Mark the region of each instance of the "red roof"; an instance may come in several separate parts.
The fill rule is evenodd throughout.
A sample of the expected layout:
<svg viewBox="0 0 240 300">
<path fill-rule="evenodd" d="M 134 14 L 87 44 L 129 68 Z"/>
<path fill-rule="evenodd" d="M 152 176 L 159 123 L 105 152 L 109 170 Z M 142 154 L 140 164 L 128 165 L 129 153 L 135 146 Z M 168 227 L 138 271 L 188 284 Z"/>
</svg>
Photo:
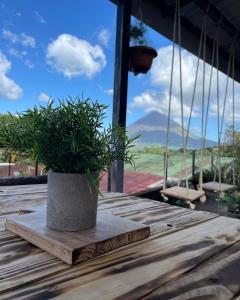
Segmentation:
<svg viewBox="0 0 240 300">
<path fill-rule="evenodd" d="M 144 173 L 132 172 L 125 171 L 124 174 L 124 193 L 129 194 L 139 194 L 146 191 L 155 189 L 161 186 L 161 182 L 164 178 L 161 176 Z M 103 173 L 102 179 L 100 183 L 100 190 L 103 191 L 107 191 L 108 175 L 107 173 Z"/>
</svg>

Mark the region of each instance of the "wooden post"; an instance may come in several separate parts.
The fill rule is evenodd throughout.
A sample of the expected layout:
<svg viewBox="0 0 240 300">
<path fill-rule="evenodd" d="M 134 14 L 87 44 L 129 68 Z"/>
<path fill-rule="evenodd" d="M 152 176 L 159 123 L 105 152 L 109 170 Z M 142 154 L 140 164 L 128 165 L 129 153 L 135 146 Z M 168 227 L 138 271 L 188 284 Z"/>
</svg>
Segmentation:
<svg viewBox="0 0 240 300">
<path fill-rule="evenodd" d="M 119 0 L 118 4 L 117 13 L 116 39 L 115 58 L 114 90 L 113 103 L 113 114 L 112 121 L 113 125 L 119 125 L 125 128 L 126 124 L 127 98 L 128 78 L 129 51 L 130 32 L 131 16 L 131 0 L 126 1 L 124 0 Z M 116 192 L 123 192 L 124 168 L 124 163 L 122 160 L 114 161 L 111 172 L 111 191 Z"/>
<path fill-rule="evenodd" d="M 195 171 L 196 167 L 195 169 L 196 155 L 196 150 L 193 150 L 192 153 L 192 178 L 193 178 L 195 174 Z"/>
<path fill-rule="evenodd" d="M 35 176 L 38 176 L 38 160 L 36 160 L 35 167 Z"/>
<path fill-rule="evenodd" d="M 107 191 L 110 192 L 111 190 L 111 167 L 108 171 L 108 181 L 107 184 L 108 182 Z"/>
<path fill-rule="evenodd" d="M 168 156 L 167 152 L 164 152 L 164 165 L 163 170 L 164 168 L 164 172 L 165 174 L 165 165 L 166 167 L 166 174 L 163 175 L 166 176 L 165 179 L 165 180 L 167 184 L 168 176 Z"/>
<path fill-rule="evenodd" d="M 11 175 L 11 152 L 9 156 L 9 160 L 8 173 L 9 178 Z"/>
</svg>

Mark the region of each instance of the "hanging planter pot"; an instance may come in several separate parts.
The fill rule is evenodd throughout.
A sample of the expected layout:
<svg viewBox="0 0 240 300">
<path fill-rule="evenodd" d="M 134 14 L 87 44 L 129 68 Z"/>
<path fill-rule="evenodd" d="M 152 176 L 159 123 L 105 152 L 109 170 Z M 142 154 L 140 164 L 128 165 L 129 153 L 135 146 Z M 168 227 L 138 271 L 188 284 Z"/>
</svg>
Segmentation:
<svg viewBox="0 0 240 300">
<path fill-rule="evenodd" d="M 129 61 L 129 71 L 133 72 L 135 76 L 136 75 L 141 73 L 145 74 L 146 73 L 150 70 L 153 60 L 157 55 L 157 51 L 154 48 L 146 46 L 132 46 L 131 48 L 130 46 Z"/>
</svg>

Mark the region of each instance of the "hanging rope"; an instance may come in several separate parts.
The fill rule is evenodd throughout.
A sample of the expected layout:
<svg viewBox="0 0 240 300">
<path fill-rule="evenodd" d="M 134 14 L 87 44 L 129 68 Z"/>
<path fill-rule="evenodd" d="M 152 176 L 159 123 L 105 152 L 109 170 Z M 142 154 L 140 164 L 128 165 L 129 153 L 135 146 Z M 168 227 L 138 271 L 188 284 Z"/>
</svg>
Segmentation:
<svg viewBox="0 0 240 300">
<path fill-rule="evenodd" d="M 232 103 L 232 146 L 233 164 L 233 184 L 235 187 L 236 183 L 235 164 L 235 155 L 236 157 L 235 148 L 235 52 L 233 48 L 232 66 Z"/>
<path fill-rule="evenodd" d="M 221 188 L 221 169 L 220 152 L 220 106 L 219 89 L 219 33 L 217 30 L 216 52 L 216 60 L 217 78 L 217 122 L 218 140 L 218 154 L 217 158 L 218 172 L 220 188 Z M 215 179 L 214 180 L 215 182 Z"/>
<path fill-rule="evenodd" d="M 187 129 L 185 142 L 187 147 L 188 140 L 190 129 L 191 122 L 193 109 L 195 98 L 196 90 L 198 75 L 200 61 L 200 57 L 202 49 L 203 34 L 204 28 L 204 23 L 203 21 L 202 25 L 200 38 L 198 51 L 197 62 L 196 72 L 194 82 L 193 92 L 191 101 L 190 114 L 189 116 Z"/>
<path fill-rule="evenodd" d="M 231 67 L 232 55 L 232 51 L 230 51 L 228 63 L 227 72 L 227 76 L 225 90 L 223 104 L 223 108 L 222 113 L 220 118 L 220 108 L 219 89 L 219 84 L 218 65 L 218 57 L 217 60 L 217 88 L 218 92 L 217 97 L 217 109 L 218 127 L 218 151 L 217 164 L 219 179 L 219 181 L 220 187 L 222 182 L 221 177 L 221 143 L 223 130 L 223 126 L 225 115 L 226 102 L 227 98 L 229 82 L 230 71 Z M 214 176 L 214 181 L 216 181 L 216 171 L 215 169 Z"/>
<path fill-rule="evenodd" d="M 228 88 L 229 82 L 230 70 L 232 57 L 232 53 L 230 51 L 229 58 L 227 71 L 227 75 L 226 84 L 224 98 L 223 108 L 221 121 L 220 132 L 220 141 L 221 141 L 223 129 L 223 126 L 225 115 L 226 102 L 227 98 Z"/>
<path fill-rule="evenodd" d="M 203 76 L 202 81 L 203 79 L 202 94 L 202 109 L 201 128 L 201 153 L 200 168 L 199 181 L 199 185 L 200 191 L 202 191 L 203 175 L 203 165 L 204 147 L 204 114 L 205 96 L 205 75 L 206 63 L 205 65 L 206 57 L 206 17 L 205 15 L 204 22 L 204 26 L 203 45 Z"/>
<path fill-rule="evenodd" d="M 165 190 L 166 189 L 167 181 L 167 170 L 169 146 L 169 133 L 170 125 L 171 109 L 172 95 L 173 75 L 174 63 L 175 51 L 176 35 L 177 15 L 177 10 L 178 4 L 177 0 L 176 0 L 175 11 L 174 19 L 173 34 L 172 54 L 171 70 L 170 81 L 169 94 L 168 113 L 167 129 L 166 136 L 166 148 L 164 164 L 164 182 L 163 186 Z"/>
<path fill-rule="evenodd" d="M 178 8 L 177 6 L 178 14 L 178 34 L 179 54 L 179 66 L 180 86 L 180 94 L 181 114 L 181 125 L 182 139 L 183 157 L 181 165 L 181 170 L 180 174 L 181 174 L 180 178 L 178 181 L 178 185 L 179 187 L 183 176 L 183 168 L 185 171 L 184 178 L 186 182 L 186 186 L 188 190 L 188 182 L 186 166 L 186 149 L 185 138 L 184 119 L 184 112 L 183 93 L 182 73 L 182 66 L 181 37 L 181 21 L 180 4 L 180 0 L 178 0 L 177 2 Z"/>
<path fill-rule="evenodd" d="M 204 135 L 204 139 L 203 148 L 205 149 L 206 134 L 208 122 L 209 107 L 211 95 L 212 80 L 213 74 L 215 56 L 216 46 L 216 40 L 214 40 L 213 45 L 213 47 L 211 59 L 211 64 L 210 77 L 209 82 L 208 95 L 207 100 L 206 115 L 205 120 Z"/>
</svg>

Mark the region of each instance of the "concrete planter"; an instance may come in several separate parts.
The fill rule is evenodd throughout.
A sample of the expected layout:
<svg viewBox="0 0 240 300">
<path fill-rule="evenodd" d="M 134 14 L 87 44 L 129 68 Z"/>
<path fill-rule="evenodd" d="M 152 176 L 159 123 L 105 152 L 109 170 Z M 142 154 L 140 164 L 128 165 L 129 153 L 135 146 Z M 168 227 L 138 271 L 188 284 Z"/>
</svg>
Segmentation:
<svg viewBox="0 0 240 300">
<path fill-rule="evenodd" d="M 76 231 L 89 229 L 95 227 L 96 223 L 98 192 L 94 189 L 90 192 L 85 176 L 82 174 L 69 174 L 49 172 L 48 175 L 48 188 L 47 211 L 47 226 L 52 229 L 62 231 Z"/>
</svg>

